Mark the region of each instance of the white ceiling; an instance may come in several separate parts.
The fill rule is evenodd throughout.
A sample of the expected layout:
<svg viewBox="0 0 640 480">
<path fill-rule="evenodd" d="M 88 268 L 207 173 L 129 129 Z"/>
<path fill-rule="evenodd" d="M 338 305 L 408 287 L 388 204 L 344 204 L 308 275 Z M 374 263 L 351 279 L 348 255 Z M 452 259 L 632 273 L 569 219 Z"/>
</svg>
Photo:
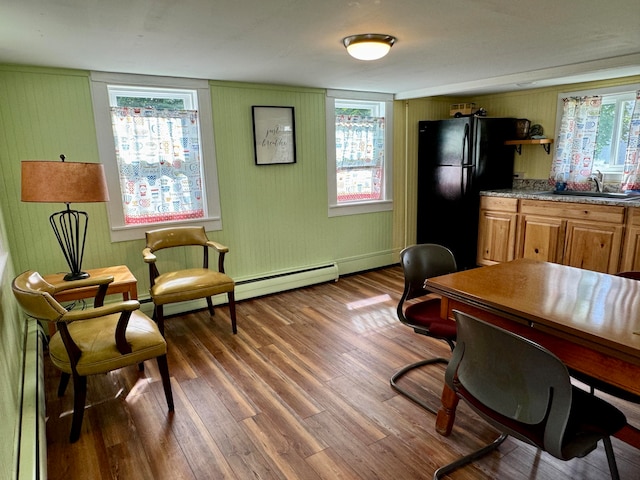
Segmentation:
<svg viewBox="0 0 640 480">
<path fill-rule="evenodd" d="M 486 93 L 640 74 L 640 8 L 635 0 L 397 0 L 0 0 L 0 62 L 106 71 L 394 93 L 398 99 L 437 95 Z M 398 37 L 389 55 L 379 61 L 365 62 L 349 58 L 340 39 L 356 33 L 383 33 Z"/>
</svg>

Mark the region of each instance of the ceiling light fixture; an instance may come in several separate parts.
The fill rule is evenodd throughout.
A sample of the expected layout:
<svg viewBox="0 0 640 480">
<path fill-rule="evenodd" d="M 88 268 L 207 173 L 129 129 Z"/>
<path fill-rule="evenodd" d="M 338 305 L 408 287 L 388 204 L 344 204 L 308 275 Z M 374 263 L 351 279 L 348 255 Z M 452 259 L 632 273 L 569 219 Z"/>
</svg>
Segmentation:
<svg viewBox="0 0 640 480">
<path fill-rule="evenodd" d="M 369 61 L 379 59 L 385 56 L 389 51 L 396 41 L 395 37 L 383 34 L 359 34 L 346 37 L 343 39 L 343 43 L 350 55 L 356 59 Z"/>
</svg>

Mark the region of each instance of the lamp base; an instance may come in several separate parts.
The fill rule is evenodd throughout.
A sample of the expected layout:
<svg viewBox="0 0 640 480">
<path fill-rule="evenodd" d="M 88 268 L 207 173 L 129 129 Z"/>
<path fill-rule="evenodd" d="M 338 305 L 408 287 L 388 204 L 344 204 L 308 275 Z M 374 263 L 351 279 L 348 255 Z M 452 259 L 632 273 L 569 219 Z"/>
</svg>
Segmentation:
<svg viewBox="0 0 640 480">
<path fill-rule="evenodd" d="M 64 276 L 64 280 L 68 281 L 88 278 L 89 274 L 81 270 L 88 222 L 88 214 L 85 212 L 74 210 L 73 211 L 67 203 L 67 209 L 63 211 L 52 214 L 49 219 L 51 225 L 68 265 L 70 272 Z"/>
<path fill-rule="evenodd" d="M 91 276 L 86 272 L 81 272 L 75 273 L 70 272 L 65 275 L 64 278 L 65 281 L 70 281 L 84 279 L 88 278 Z"/>
</svg>

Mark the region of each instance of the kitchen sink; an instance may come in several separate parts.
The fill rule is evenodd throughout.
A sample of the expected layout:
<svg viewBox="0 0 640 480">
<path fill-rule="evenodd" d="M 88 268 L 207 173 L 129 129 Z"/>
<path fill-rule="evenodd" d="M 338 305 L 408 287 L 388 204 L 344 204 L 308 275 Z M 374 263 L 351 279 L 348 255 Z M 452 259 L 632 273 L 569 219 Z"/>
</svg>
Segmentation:
<svg viewBox="0 0 640 480">
<path fill-rule="evenodd" d="M 639 196 L 620 192 L 601 192 L 579 191 L 563 190 L 565 191 L 553 191 L 552 193 L 556 195 L 580 196 L 587 197 L 611 198 L 618 199 L 623 199 L 635 197 L 637 198 Z"/>
<path fill-rule="evenodd" d="M 534 192 L 539 195 L 551 195 L 574 196 L 581 197 L 604 198 L 623 200 L 636 200 L 640 199 L 640 195 L 634 193 L 612 192 L 599 192 L 583 191 L 566 190 L 562 191 L 552 191 Z"/>
</svg>

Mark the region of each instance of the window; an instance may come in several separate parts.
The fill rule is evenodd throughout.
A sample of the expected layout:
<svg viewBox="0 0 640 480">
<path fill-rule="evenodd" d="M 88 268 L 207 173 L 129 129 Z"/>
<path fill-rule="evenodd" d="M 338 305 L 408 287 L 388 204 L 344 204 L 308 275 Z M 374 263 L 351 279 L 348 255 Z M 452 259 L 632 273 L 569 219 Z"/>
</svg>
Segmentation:
<svg viewBox="0 0 640 480">
<path fill-rule="evenodd" d="M 329 91 L 327 95 L 327 131 L 329 216 L 333 216 L 391 210 L 391 176 L 392 122 L 393 104 L 391 96 L 361 92 Z"/>
<path fill-rule="evenodd" d="M 562 113 L 562 99 L 568 97 L 577 97 L 595 95 L 602 96 L 602 104 L 599 117 L 593 165 L 593 171 L 599 170 L 607 175 L 605 180 L 610 181 L 620 180 L 625 160 L 625 155 L 629 140 L 630 125 L 635 99 L 635 92 L 640 88 L 639 84 L 634 84 L 593 90 L 560 93 L 558 97 L 558 117 L 555 125 L 560 126 L 560 117 Z"/>
<path fill-rule="evenodd" d="M 629 140 L 630 124 L 635 101 L 635 92 L 627 92 L 627 93 L 603 95 L 602 103 L 598 126 L 598 131 L 596 139 L 596 147 L 593 167 L 607 173 L 621 173 L 625 162 L 625 155 Z"/>
<path fill-rule="evenodd" d="M 113 241 L 144 238 L 144 232 L 150 228 L 170 224 L 203 224 L 208 231 L 221 229 L 218 188 L 214 153 L 209 86 L 206 81 L 100 74 L 92 74 L 92 91 L 100 155 L 106 171 L 110 194 L 109 213 Z"/>
</svg>

